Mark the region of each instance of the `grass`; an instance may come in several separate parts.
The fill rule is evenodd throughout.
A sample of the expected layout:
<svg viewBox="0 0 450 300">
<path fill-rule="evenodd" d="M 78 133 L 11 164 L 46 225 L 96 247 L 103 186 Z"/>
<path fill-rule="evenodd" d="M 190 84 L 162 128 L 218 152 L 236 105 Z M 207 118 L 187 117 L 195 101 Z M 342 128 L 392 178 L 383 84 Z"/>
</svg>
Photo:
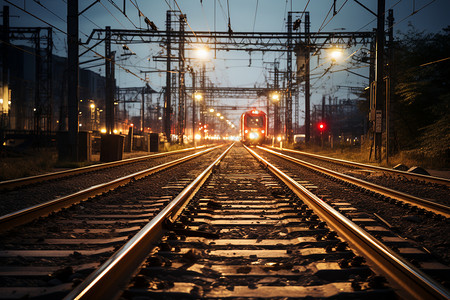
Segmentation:
<svg viewBox="0 0 450 300">
<path fill-rule="evenodd" d="M 363 145 L 362 147 L 352 147 L 348 146 L 332 149 L 324 147 L 324 148 L 312 145 L 307 148 L 303 147 L 299 150 L 326 156 L 368 164 L 376 165 L 391 168 L 399 164 L 405 165 L 409 167 L 418 166 L 428 169 L 445 170 L 449 170 L 450 166 L 445 164 L 445 159 L 426 157 L 418 150 L 402 151 L 389 157 L 389 163 L 386 163 L 385 152 L 382 153 L 382 159 L 380 163 L 373 160 L 373 152 L 372 155 L 372 159 L 369 161 L 369 152 L 370 148 Z"/>
<path fill-rule="evenodd" d="M 56 150 L 41 149 L 41 150 L 29 150 L 18 152 L 3 149 L 0 153 L 1 160 L 0 161 L 0 181 L 2 181 L 17 178 L 32 176 L 52 171 L 56 164 L 57 160 L 57 155 Z"/>
</svg>

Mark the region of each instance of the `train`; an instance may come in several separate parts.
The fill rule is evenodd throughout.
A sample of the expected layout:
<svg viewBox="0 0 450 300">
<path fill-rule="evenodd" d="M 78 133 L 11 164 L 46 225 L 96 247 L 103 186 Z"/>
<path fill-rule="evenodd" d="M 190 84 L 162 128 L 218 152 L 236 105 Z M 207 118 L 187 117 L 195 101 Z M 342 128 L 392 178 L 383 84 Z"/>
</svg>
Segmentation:
<svg viewBox="0 0 450 300">
<path fill-rule="evenodd" d="M 240 119 L 240 141 L 246 145 L 261 145 L 265 140 L 267 136 L 268 121 L 266 113 L 264 111 L 256 109 L 252 109 L 243 113 Z"/>
</svg>

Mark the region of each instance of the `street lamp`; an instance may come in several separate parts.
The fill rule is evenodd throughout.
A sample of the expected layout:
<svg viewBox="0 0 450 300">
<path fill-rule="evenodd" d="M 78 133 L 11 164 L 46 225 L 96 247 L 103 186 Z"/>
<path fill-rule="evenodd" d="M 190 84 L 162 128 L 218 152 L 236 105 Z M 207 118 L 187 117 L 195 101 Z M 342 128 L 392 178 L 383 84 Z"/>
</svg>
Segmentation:
<svg viewBox="0 0 450 300">
<path fill-rule="evenodd" d="M 196 140 L 195 130 L 196 126 L 195 125 L 195 100 L 200 101 L 204 98 L 203 97 L 202 94 L 198 93 L 195 93 L 194 96 L 193 107 L 192 124 L 193 136 L 194 144 L 197 139 Z"/>
<path fill-rule="evenodd" d="M 273 92 L 271 95 L 271 99 L 273 100 L 274 104 L 274 136 L 277 136 L 279 133 L 279 110 L 280 94 L 277 92 Z"/>
<path fill-rule="evenodd" d="M 280 99 L 280 97 L 278 93 L 276 92 L 274 92 L 271 96 L 272 100 L 277 101 L 281 100 Z"/>
<path fill-rule="evenodd" d="M 205 60 L 209 59 L 210 53 L 209 48 L 205 46 L 201 47 L 200 47 L 195 50 L 196 56 L 196 57 L 200 59 Z"/>
<path fill-rule="evenodd" d="M 329 54 L 330 57 L 333 62 L 335 62 L 341 58 L 343 54 L 343 49 L 339 48 L 335 47 L 337 48 L 334 48 L 330 49 Z"/>
<path fill-rule="evenodd" d="M 199 101 L 202 100 L 203 96 L 201 94 L 197 93 L 195 95 L 195 99 Z"/>
</svg>

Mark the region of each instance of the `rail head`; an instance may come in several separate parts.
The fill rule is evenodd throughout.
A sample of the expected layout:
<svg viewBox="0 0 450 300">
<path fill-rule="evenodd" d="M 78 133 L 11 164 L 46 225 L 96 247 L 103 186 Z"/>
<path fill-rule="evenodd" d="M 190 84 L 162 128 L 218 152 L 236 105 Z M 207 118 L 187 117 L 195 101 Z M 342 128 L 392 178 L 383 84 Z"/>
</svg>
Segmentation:
<svg viewBox="0 0 450 300">
<path fill-rule="evenodd" d="M 83 201 L 91 197 L 96 196 L 132 181 L 142 178 L 171 167 L 211 151 L 222 146 L 218 146 L 206 149 L 196 153 L 171 161 L 162 164 L 145 170 L 139 171 L 129 175 L 113 180 L 109 182 L 97 185 L 91 187 L 66 196 L 51 200 L 31 207 L 14 212 L 0 217 L 0 232 L 8 230 L 12 228 L 29 222 L 37 218 L 42 217 L 62 208 L 68 207 L 73 204 Z"/>
<path fill-rule="evenodd" d="M 405 193 L 381 186 L 344 174 L 319 166 L 315 165 L 273 150 L 269 149 L 266 147 L 257 147 L 260 149 L 282 158 L 311 169 L 323 173 L 366 189 L 391 198 L 414 205 L 418 207 L 442 216 L 446 218 L 450 218 L 450 207 L 445 205 L 410 195 Z"/>
<path fill-rule="evenodd" d="M 117 299 L 121 290 L 126 284 L 139 266 L 153 248 L 155 242 L 162 234 L 164 230 L 163 226 L 166 220 L 172 221 L 175 220 L 182 210 L 188 203 L 198 189 L 205 181 L 212 172 L 213 168 L 220 162 L 234 145 L 233 143 L 211 164 L 156 216 L 135 235 L 110 258 L 64 298 L 65 300 L 98 299 Z"/>
<path fill-rule="evenodd" d="M 398 292 L 403 299 L 450 299 L 450 292 L 394 252 L 361 228 L 327 204 L 322 200 L 263 158 L 250 148 L 246 147 L 250 153 L 277 177 L 281 180 L 301 199 L 324 221 L 341 236 L 345 238 L 360 253 L 364 254 L 374 267 L 378 269 L 388 280 L 392 284 L 401 288 Z"/>
<path fill-rule="evenodd" d="M 450 179 L 439 177 L 414 173 L 377 166 L 370 165 L 351 161 L 329 157 L 321 155 L 295 150 L 284 148 L 280 148 L 268 146 L 265 146 L 265 148 L 275 149 L 281 151 L 299 154 L 314 158 L 347 165 L 357 167 L 378 171 L 405 177 L 410 179 L 426 181 L 427 182 L 445 185 L 450 187 Z"/>
<path fill-rule="evenodd" d="M 60 171 L 48 173 L 32 176 L 8 180 L 0 181 L 0 191 L 14 189 L 22 186 L 41 182 L 75 175 L 98 170 L 109 168 L 126 164 L 163 156 L 165 156 L 194 150 L 209 147 L 209 144 L 204 146 L 200 146 L 173 151 L 152 154 L 110 162 L 98 164 L 91 165 L 83 167 Z"/>
</svg>

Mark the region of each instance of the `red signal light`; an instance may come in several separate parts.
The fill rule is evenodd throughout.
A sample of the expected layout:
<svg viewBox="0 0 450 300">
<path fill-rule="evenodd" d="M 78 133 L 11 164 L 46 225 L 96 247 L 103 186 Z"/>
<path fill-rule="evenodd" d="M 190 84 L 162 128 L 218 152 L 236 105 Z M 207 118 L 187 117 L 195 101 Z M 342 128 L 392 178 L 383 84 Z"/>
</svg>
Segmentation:
<svg viewBox="0 0 450 300">
<path fill-rule="evenodd" d="M 325 123 L 321 122 L 319 123 L 318 124 L 318 128 L 321 132 L 322 131 L 324 130 L 326 126 L 325 127 Z"/>
</svg>

